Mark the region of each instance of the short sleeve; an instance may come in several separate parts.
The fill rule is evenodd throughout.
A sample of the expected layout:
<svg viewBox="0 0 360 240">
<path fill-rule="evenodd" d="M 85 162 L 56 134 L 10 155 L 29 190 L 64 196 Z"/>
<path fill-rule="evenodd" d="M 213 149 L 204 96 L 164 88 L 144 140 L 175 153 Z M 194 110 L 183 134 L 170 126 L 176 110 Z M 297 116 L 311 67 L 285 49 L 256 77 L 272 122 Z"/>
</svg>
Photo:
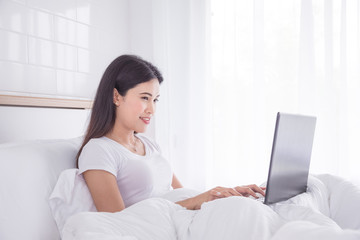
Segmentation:
<svg viewBox="0 0 360 240">
<path fill-rule="evenodd" d="M 103 170 L 109 172 L 117 177 L 118 164 L 116 160 L 104 143 L 100 141 L 95 139 L 91 139 L 84 147 L 79 158 L 79 175 L 88 170 Z"/>
</svg>

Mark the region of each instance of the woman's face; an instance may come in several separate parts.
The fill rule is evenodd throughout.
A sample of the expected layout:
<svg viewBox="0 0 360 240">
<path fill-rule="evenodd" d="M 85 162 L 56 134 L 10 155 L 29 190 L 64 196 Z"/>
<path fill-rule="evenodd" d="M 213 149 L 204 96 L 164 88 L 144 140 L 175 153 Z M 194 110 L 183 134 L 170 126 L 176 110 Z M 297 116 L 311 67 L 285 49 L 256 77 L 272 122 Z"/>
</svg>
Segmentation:
<svg viewBox="0 0 360 240">
<path fill-rule="evenodd" d="M 159 93 L 159 82 L 156 78 L 151 80 L 137 85 L 133 88 L 128 90 L 127 94 L 123 97 L 114 89 L 114 104 L 119 106 L 116 109 L 116 114 L 115 127 L 120 124 L 120 125 L 128 130 L 132 130 L 138 132 L 145 132 L 147 128 L 151 121 L 151 119 L 154 115 L 156 110 L 156 102 L 158 101 Z"/>
</svg>

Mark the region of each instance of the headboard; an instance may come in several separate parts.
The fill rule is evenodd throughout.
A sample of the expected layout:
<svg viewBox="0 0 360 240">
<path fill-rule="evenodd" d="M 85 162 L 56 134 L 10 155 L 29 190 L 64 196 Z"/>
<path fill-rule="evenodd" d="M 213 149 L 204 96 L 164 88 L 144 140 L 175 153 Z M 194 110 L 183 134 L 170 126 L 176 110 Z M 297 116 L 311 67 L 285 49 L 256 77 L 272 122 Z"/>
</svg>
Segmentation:
<svg viewBox="0 0 360 240">
<path fill-rule="evenodd" d="M 70 98 L 27 96 L 23 96 L 0 94 L 0 143 L 25 140 L 44 139 L 63 139 L 77 137 L 83 135 L 86 129 L 87 123 L 93 103 L 93 100 Z"/>
<path fill-rule="evenodd" d="M 69 98 L 70 99 L 62 98 L 53 98 L 37 97 L 25 96 L 3 95 L 0 94 L 0 106 L 17 106 L 40 107 L 47 107 L 58 108 L 81 109 L 91 109 L 93 101 L 88 100 L 75 99 Z"/>
</svg>

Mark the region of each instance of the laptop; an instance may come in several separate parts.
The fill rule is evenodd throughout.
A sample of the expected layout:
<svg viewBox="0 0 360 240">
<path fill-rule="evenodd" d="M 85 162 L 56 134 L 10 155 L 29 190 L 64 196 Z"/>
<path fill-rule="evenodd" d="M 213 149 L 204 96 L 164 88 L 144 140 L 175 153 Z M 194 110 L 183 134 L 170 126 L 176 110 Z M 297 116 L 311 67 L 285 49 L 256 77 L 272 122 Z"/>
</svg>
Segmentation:
<svg viewBox="0 0 360 240">
<path fill-rule="evenodd" d="M 271 157 L 267 183 L 264 201 L 264 204 L 271 204 L 286 200 L 294 196 L 307 191 L 307 184 L 314 136 L 316 123 L 316 117 L 311 116 L 299 115 L 278 112 L 277 116 L 273 141 Z"/>
</svg>

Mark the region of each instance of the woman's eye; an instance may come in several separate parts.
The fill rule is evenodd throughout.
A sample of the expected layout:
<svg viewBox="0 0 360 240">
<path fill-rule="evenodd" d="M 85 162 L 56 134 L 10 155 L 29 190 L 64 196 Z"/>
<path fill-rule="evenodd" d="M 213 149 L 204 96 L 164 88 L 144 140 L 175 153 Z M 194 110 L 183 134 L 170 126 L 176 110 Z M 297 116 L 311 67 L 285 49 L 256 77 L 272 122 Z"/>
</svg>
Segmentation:
<svg viewBox="0 0 360 240">
<path fill-rule="evenodd" d="M 149 97 L 143 97 L 141 98 L 147 101 L 149 100 Z M 159 99 L 154 99 L 154 101 L 155 103 L 159 101 Z"/>
</svg>

